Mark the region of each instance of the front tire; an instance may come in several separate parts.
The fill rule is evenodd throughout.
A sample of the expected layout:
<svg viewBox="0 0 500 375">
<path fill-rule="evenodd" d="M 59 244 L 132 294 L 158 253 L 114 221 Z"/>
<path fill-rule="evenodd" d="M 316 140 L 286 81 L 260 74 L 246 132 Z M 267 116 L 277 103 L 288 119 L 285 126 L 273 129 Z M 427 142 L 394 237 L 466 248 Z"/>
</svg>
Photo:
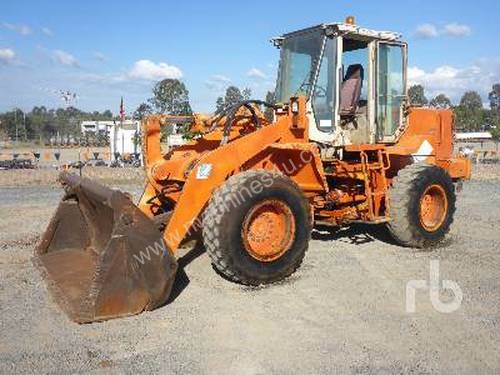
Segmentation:
<svg viewBox="0 0 500 375">
<path fill-rule="evenodd" d="M 292 274 L 300 265 L 307 249 L 312 228 L 309 203 L 298 186 L 290 179 L 283 175 L 262 170 L 243 172 L 229 178 L 221 187 L 216 190 L 207 207 L 203 217 L 203 242 L 216 270 L 231 281 L 247 285 L 257 285 L 279 281 Z"/>
<path fill-rule="evenodd" d="M 442 168 L 421 163 L 407 166 L 398 172 L 389 191 L 391 220 L 388 224 L 389 231 L 394 239 L 403 246 L 422 248 L 434 246 L 443 240 L 450 228 L 455 210 L 456 196 L 452 180 L 448 173 Z"/>
</svg>

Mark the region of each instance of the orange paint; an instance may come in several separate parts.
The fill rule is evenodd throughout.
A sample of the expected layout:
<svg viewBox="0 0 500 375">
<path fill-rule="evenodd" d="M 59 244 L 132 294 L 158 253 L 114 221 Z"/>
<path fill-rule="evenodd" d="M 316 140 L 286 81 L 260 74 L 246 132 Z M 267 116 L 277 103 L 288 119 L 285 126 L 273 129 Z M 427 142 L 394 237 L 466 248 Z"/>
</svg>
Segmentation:
<svg viewBox="0 0 500 375">
<path fill-rule="evenodd" d="M 277 200 L 265 200 L 251 209 L 248 213 L 243 223 L 242 234 L 243 243 L 248 253 L 257 260 L 265 262 L 270 262 L 279 258 L 289 250 L 293 244 L 295 232 L 295 219 L 290 208 L 282 202 Z"/>
<path fill-rule="evenodd" d="M 448 209 L 448 201 L 446 193 L 441 185 L 437 184 L 433 184 L 427 188 L 422 196 L 419 209 L 420 209 L 419 216 L 422 226 L 429 232 L 435 231 L 440 228 L 446 218 L 446 216 Z"/>
<path fill-rule="evenodd" d="M 422 144 L 426 142 L 433 148 L 431 154 L 425 157 L 425 162 L 437 165 L 446 170 L 454 180 L 470 178 L 470 160 L 453 155 L 453 118 L 450 111 L 415 108 L 410 110 L 405 127 L 394 144 L 374 144 L 345 146 L 344 151 L 349 154 L 342 159 L 322 160 L 318 146 L 308 139 L 309 127 L 305 96 L 294 99 L 298 104 L 298 112 L 292 113 L 290 105 L 284 105 L 273 123 L 269 123 L 256 107 L 256 112 L 263 125 L 257 129 L 249 112 L 245 109 L 239 110 L 228 133 L 228 142 L 222 145 L 227 117 L 215 118 L 198 115 L 191 117 L 192 127 L 206 134 L 165 154 L 161 151 L 160 138 L 160 128 L 172 122 L 172 116 L 152 116 L 143 121 L 144 149 L 147 183 L 139 205 L 140 209 L 151 217 L 169 210 L 173 210 L 164 232 L 164 239 L 170 250 L 175 252 L 185 238 L 202 227 L 202 213 L 213 193 L 229 176 L 246 170 L 259 169 L 274 170 L 286 175 L 296 182 L 310 201 L 316 220 L 338 225 L 355 221 L 375 223 L 390 221 L 390 202 L 388 191 L 393 178 L 399 169 L 415 161 Z M 254 257 L 271 258 L 279 255 L 282 247 L 278 246 L 283 231 L 292 230 L 284 224 L 285 213 L 272 215 L 268 212 L 261 218 L 257 217 L 245 229 L 248 236 L 247 245 Z M 260 245 L 256 239 L 266 221 L 274 233 Z M 203 168 L 210 171 L 208 175 L 199 177 Z M 427 210 L 431 218 L 438 213 Z"/>
</svg>

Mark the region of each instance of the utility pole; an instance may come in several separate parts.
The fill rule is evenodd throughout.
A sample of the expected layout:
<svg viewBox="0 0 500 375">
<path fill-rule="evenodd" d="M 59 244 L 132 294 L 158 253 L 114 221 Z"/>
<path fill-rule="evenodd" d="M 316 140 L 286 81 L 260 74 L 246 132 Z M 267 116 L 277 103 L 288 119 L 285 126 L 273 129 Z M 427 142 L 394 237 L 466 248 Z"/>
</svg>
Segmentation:
<svg viewBox="0 0 500 375">
<path fill-rule="evenodd" d="M 115 162 L 118 161 L 117 152 L 117 136 L 118 132 L 116 120 L 114 120 L 113 123 L 113 148 L 112 146 L 113 155 Z"/>
<path fill-rule="evenodd" d="M 78 97 L 77 94 L 68 90 L 60 90 L 61 99 L 62 99 L 65 104 L 65 106 L 66 112 L 75 103 Z M 71 129 L 72 121 L 74 118 L 74 116 L 70 114 L 70 118 L 66 121 L 68 121 L 69 128 Z M 62 139 L 60 139 L 59 142 L 59 155 L 61 155 L 61 147 Z M 59 137 L 59 129 L 58 131 L 58 139 Z M 68 142 L 69 140 L 69 134 L 68 136 Z M 81 171 L 80 169 L 80 173 L 81 175 Z"/>
<path fill-rule="evenodd" d="M 16 155 L 17 154 L 18 142 L 18 131 L 17 114 L 17 106 L 14 110 L 15 118 L 15 140 L 14 153 L 12 154 Z"/>
<path fill-rule="evenodd" d="M 122 145 L 121 152 L 118 152 L 117 145 L 118 147 L 117 141 L 118 143 L 118 130 L 116 125 L 116 121 L 115 120 L 114 127 L 113 145 L 115 161 L 118 161 L 119 157 L 123 155 L 120 154 L 123 152 L 123 139 L 122 141 Z M 125 115 L 124 104 L 123 97 L 121 97 L 120 106 L 120 120 L 119 125 L 120 123 L 119 129 L 123 129 L 123 123 Z"/>
<path fill-rule="evenodd" d="M 24 141 L 27 142 L 27 138 L 26 123 L 26 115 L 24 111 L 23 112 L 23 121 L 24 137 Z"/>
</svg>

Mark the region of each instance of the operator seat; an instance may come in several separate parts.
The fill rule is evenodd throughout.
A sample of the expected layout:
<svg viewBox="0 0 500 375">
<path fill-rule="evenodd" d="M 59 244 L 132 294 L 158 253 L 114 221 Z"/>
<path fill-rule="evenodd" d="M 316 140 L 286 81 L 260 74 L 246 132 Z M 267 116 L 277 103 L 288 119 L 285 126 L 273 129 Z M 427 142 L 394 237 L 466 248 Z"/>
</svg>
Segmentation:
<svg viewBox="0 0 500 375">
<path fill-rule="evenodd" d="M 355 114 L 357 109 L 360 98 L 362 86 L 364 75 L 364 67 L 360 64 L 353 64 L 348 67 L 345 77 L 341 85 L 340 96 L 340 116 L 351 116 Z"/>
</svg>

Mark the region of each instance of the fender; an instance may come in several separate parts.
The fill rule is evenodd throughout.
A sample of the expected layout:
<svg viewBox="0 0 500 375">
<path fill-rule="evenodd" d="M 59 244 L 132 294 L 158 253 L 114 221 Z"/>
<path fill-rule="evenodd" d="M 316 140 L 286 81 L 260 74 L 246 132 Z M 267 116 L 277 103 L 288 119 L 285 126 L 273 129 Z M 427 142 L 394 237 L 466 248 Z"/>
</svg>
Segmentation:
<svg viewBox="0 0 500 375">
<path fill-rule="evenodd" d="M 198 229 L 202 226 L 200 214 L 212 195 L 213 191 L 217 188 L 231 175 L 239 171 L 246 162 L 264 150 L 271 144 L 279 142 L 289 132 L 289 122 L 285 116 L 273 125 L 267 126 L 218 148 L 203 155 L 188 177 L 184 185 L 182 193 L 176 205 L 171 218 L 164 232 L 164 241 L 171 251 L 175 252 L 184 238 L 194 229 Z M 199 170 L 203 168 L 209 168 L 209 173 L 205 176 L 201 176 Z"/>
</svg>

